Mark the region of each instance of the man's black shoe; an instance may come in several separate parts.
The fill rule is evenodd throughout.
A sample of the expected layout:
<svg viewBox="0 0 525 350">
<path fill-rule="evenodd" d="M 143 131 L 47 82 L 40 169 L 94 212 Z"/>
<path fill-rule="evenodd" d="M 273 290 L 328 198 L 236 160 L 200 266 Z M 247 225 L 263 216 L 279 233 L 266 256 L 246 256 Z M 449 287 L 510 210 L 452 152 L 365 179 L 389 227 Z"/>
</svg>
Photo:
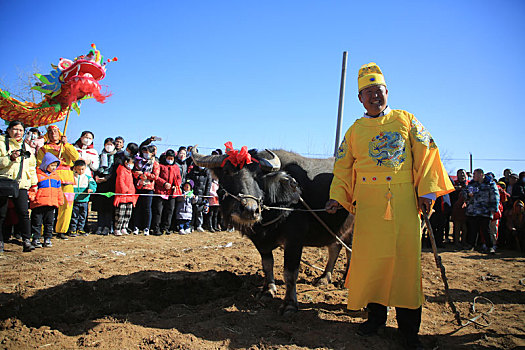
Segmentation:
<svg viewBox="0 0 525 350">
<path fill-rule="evenodd" d="M 374 322 L 369 321 L 365 321 L 358 326 L 358 330 L 356 332 L 358 335 L 363 336 L 369 336 L 377 334 L 378 330 L 384 327 L 385 327 L 386 324 L 382 323 L 383 324 L 378 324 Z"/>
<path fill-rule="evenodd" d="M 152 233 L 152 235 L 159 236 L 164 235 L 162 234 L 164 233 L 159 230 L 154 230 Z"/>
<path fill-rule="evenodd" d="M 28 239 L 25 239 L 23 243 L 23 252 L 30 252 L 34 250 L 36 248 L 30 243 L 32 242 Z"/>
<path fill-rule="evenodd" d="M 64 240 L 68 240 L 68 239 L 67 235 L 63 234 L 64 233 L 59 233 L 58 235 L 57 233 L 57 238 Z"/>
<path fill-rule="evenodd" d="M 422 350 L 424 349 L 423 345 L 419 339 L 419 336 L 417 335 L 408 336 L 400 332 L 399 332 L 401 339 L 402 344 L 406 350 Z"/>
</svg>

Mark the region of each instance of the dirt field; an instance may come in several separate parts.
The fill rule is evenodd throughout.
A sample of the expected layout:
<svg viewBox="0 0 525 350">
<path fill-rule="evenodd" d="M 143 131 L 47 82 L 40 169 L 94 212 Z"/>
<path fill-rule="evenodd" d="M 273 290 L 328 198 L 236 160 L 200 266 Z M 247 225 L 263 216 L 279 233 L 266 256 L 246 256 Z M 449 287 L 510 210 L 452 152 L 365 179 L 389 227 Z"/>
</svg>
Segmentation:
<svg viewBox="0 0 525 350">
<path fill-rule="evenodd" d="M 378 336 L 363 338 L 355 334 L 358 323 L 363 321 L 364 313 L 348 313 L 345 307 L 346 291 L 333 285 L 314 287 L 311 283 L 321 272 L 303 263 L 299 277 L 298 288 L 299 312 L 289 317 L 282 317 L 277 314 L 280 298 L 261 303 L 255 298 L 263 279 L 259 256 L 251 242 L 237 233 L 213 233 L 205 232 L 188 235 L 103 237 L 99 236 L 78 237 L 64 242 L 54 238 L 54 247 L 39 249 L 31 253 L 22 253 L 19 245 L 6 243 L 6 252 L 0 255 L 0 349 L 225 349 L 400 349 L 396 332 L 395 311 L 391 309 L 386 330 Z M 469 311 L 475 296 L 482 295 L 494 302 L 494 311 L 486 318 L 490 325 L 484 328 L 472 325 L 458 329 L 444 300 L 442 283 L 430 252 L 423 252 L 424 286 L 426 298 L 421 329 L 422 341 L 428 349 L 466 348 L 470 349 L 515 348 L 525 346 L 525 286 L 519 283 L 525 276 L 524 257 L 515 252 L 503 251 L 492 257 L 472 252 L 446 251 L 441 254 L 446 267 L 453 298 L 463 316 L 474 317 Z M 303 259 L 314 266 L 323 267 L 327 254 L 324 249 L 306 248 Z M 282 281 L 282 250 L 275 250 L 276 276 L 281 300 L 284 292 Z M 344 259 L 340 259 L 336 267 L 335 279 L 341 279 Z M 489 311 L 488 304 L 480 302 L 477 306 L 480 311 Z"/>
</svg>

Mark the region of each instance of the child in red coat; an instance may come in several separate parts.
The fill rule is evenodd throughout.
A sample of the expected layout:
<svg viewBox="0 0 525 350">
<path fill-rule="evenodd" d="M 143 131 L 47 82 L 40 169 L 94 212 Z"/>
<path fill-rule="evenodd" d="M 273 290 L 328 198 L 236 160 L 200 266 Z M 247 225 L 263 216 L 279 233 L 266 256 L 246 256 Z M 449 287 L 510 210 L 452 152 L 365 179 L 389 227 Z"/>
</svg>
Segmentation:
<svg viewBox="0 0 525 350">
<path fill-rule="evenodd" d="M 119 237 L 123 234 L 128 234 L 127 229 L 132 213 L 134 207 L 137 201 L 137 196 L 135 196 L 135 188 L 133 180 L 132 170 L 134 166 L 134 160 L 130 157 L 125 157 L 123 164 L 118 166 L 117 170 L 114 205 L 116 207 L 115 220 L 115 229 L 114 234 Z"/>
</svg>

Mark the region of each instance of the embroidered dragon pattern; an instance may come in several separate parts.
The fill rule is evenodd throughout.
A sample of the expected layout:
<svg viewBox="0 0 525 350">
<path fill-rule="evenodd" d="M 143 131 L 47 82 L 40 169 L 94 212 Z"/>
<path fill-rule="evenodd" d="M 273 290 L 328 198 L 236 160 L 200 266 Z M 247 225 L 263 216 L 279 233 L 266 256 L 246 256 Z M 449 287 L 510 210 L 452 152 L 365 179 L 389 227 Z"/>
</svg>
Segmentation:
<svg viewBox="0 0 525 350">
<path fill-rule="evenodd" d="M 397 132 L 382 132 L 373 138 L 369 143 L 369 156 L 376 160 L 378 166 L 384 166 L 392 168 L 399 168 L 406 158 L 405 145 L 405 141 L 401 134 Z"/>
<path fill-rule="evenodd" d="M 410 131 L 415 139 L 423 144 L 428 148 L 433 149 L 437 148 L 437 146 L 431 135 L 428 131 L 418 120 L 414 118 L 411 122 L 411 127 Z"/>
</svg>

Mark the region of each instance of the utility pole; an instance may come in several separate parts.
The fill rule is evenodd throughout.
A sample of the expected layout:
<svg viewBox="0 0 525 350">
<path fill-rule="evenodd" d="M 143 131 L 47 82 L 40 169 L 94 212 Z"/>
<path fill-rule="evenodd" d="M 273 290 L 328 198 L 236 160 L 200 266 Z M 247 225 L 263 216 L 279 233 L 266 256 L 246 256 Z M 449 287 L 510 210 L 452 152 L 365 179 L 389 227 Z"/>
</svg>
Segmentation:
<svg viewBox="0 0 525 350">
<path fill-rule="evenodd" d="M 347 51 L 344 51 L 343 54 L 342 68 L 341 77 L 340 90 L 337 121 L 336 134 L 335 141 L 334 156 L 336 156 L 341 140 L 341 130 L 343 114 L 344 102 L 345 87 L 346 79 L 347 55 Z"/>
<path fill-rule="evenodd" d="M 470 157 L 469 155 L 470 163 L 470 173 L 473 174 L 473 158 L 472 153 L 469 153 Z"/>
</svg>

